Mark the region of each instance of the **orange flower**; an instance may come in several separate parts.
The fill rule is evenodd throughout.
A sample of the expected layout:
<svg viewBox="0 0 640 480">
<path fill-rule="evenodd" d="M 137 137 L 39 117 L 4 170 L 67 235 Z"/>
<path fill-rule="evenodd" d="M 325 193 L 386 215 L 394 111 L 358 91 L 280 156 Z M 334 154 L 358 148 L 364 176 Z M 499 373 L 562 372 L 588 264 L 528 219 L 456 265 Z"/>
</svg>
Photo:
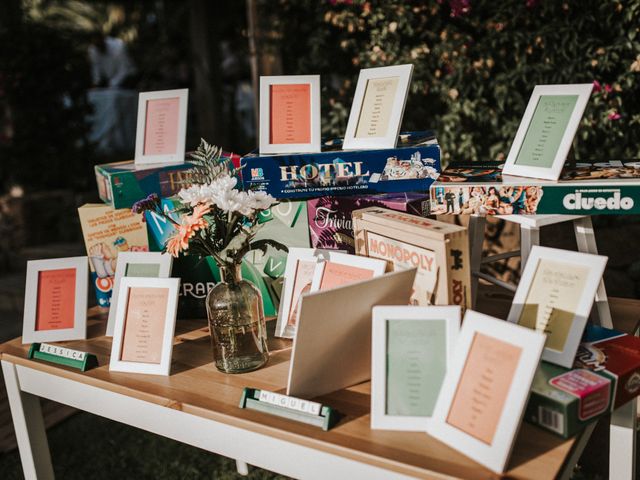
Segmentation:
<svg viewBox="0 0 640 480">
<path fill-rule="evenodd" d="M 211 207 L 207 204 L 199 204 L 194 209 L 192 214 L 183 216 L 181 224 L 177 229 L 176 234 L 168 239 L 166 245 L 167 252 L 174 257 L 178 257 L 179 253 L 188 249 L 188 245 L 189 239 L 193 237 L 197 231 L 208 226 L 208 222 L 203 216 L 210 211 Z"/>
</svg>

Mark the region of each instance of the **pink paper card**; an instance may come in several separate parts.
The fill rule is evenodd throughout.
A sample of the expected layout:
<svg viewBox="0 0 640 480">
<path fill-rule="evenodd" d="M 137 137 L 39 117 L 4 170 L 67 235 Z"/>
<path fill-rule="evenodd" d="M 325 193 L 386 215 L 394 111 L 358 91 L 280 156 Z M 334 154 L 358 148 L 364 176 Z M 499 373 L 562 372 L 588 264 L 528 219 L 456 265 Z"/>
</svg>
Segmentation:
<svg viewBox="0 0 640 480">
<path fill-rule="evenodd" d="M 521 348 L 481 333 L 475 333 L 446 421 L 451 425 L 487 444 L 492 445 L 494 436 L 504 408 L 505 404 L 522 352 Z"/>
<path fill-rule="evenodd" d="M 180 98 L 167 98 L 165 99 L 156 99 L 147 101 L 146 110 L 146 116 L 143 155 L 167 155 L 176 153 L 178 141 Z"/>
<path fill-rule="evenodd" d="M 333 262 L 325 262 L 325 265 L 319 287 L 320 291 L 342 286 L 353 283 L 366 280 L 373 278 L 374 274 L 372 270 L 342 264 Z"/>
<path fill-rule="evenodd" d="M 287 324 L 292 325 L 296 324 L 298 301 L 301 294 L 309 291 L 313 278 L 314 271 L 317 264 L 317 261 L 312 261 L 298 260 L 297 263 L 294 278 L 294 283 L 289 311 L 290 312 Z"/>
<path fill-rule="evenodd" d="M 38 287 L 35 331 L 41 331 L 74 328 L 75 304 L 76 268 L 69 268 L 66 269 L 40 271 L 38 274 Z"/>
<path fill-rule="evenodd" d="M 162 356 L 162 347 L 169 290 L 168 288 L 146 287 L 133 287 L 129 289 L 127 306 L 125 315 L 124 328 L 120 360 L 130 362 L 159 364 Z"/>
<path fill-rule="evenodd" d="M 311 142 L 311 84 L 278 84 L 270 86 L 270 135 L 269 144 L 307 144 Z"/>
</svg>

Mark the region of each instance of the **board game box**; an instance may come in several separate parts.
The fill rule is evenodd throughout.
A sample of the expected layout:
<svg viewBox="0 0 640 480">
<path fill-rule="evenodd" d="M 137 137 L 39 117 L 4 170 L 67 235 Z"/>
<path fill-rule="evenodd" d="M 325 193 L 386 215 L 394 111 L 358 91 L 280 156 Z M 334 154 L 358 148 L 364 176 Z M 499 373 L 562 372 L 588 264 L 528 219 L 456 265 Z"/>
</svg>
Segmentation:
<svg viewBox="0 0 640 480">
<path fill-rule="evenodd" d="M 433 132 L 426 131 L 401 134 L 396 148 L 368 150 L 345 151 L 341 150 L 342 140 L 334 140 L 325 142 L 321 153 L 262 155 L 254 152 L 242 158 L 242 175 L 245 190 L 258 190 L 267 192 L 276 198 L 310 198 L 331 195 L 341 195 L 391 193 L 417 191 L 427 191 L 440 172 L 440 148 Z"/>
<path fill-rule="evenodd" d="M 471 307 L 470 288 L 469 243 L 467 229 L 464 227 L 378 207 L 371 207 L 353 212 L 355 248 L 358 255 L 387 260 L 390 271 L 417 268 L 411 301 L 416 305 L 461 305 L 463 309 Z"/>
<path fill-rule="evenodd" d="M 429 195 L 418 193 L 398 193 L 396 194 L 383 194 L 367 196 L 330 196 L 307 200 L 307 207 L 311 244 L 312 248 L 333 249 L 343 250 L 349 253 L 355 253 L 355 242 L 353 236 L 353 224 L 352 215 L 353 211 L 367 207 L 375 206 L 387 208 L 420 216 L 427 216 L 429 212 Z"/>
<path fill-rule="evenodd" d="M 606 214 L 640 214 L 640 160 L 579 163 L 565 166 L 558 181 L 553 181 L 502 175 L 502 162 L 451 163 L 430 187 L 431 213 L 439 215 L 454 214 L 479 214 L 483 215 L 506 214 L 560 214 L 583 215 Z"/>
</svg>

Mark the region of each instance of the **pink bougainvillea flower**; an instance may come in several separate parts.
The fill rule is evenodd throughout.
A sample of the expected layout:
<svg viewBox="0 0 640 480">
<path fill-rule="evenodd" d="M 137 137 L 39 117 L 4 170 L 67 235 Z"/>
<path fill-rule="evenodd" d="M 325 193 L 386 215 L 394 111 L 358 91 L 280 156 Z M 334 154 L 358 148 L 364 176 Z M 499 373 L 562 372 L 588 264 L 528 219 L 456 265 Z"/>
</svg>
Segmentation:
<svg viewBox="0 0 640 480">
<path fill-rule="evenodd" d="M 602 89 L 602 87 L 599 81 L 595 80 L 593 82 L 593 91 L 597 93 L 601 91 Z"/>
<path fill-rule="evenodd" d="M 450 15 L 452 18 L 459 17 L 466 14 L 470 12 L 471 8 L 471 4 L 470 0 L 449 0 L 449 5 L 451 9 Z"/>
<path fill-rule="evenodd" d="M 605 84 L 604 87 L 605 92 L 607 93 L 611 93 L 613 89 L 612 89 L 611 85 L 607 84 Z"/>
<path fill-rule="evenodd" d="M 618 120 L 622 117 L 621 116 L 618 112 L 614 110 L 615 111 L 610 112 L 607 117 L 608 119 L 613 121 Z"/>
</svg>

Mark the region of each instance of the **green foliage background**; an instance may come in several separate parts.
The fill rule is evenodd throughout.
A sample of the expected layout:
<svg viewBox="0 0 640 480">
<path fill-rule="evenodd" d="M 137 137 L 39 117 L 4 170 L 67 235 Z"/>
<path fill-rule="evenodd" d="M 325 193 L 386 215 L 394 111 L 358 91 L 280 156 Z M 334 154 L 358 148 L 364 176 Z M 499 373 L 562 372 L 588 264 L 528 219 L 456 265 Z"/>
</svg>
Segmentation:
<svg viewBox="0 0 640 480">
<path fill-rule="evenodd" d="M 613 159 L 638 157 L 640 148 L 640 1 L 583 0 L 579 1 L 526 0 L 374 1 L 370 2 L 356 1 L 280 0 L 276 7 L 273 1 L 263 0 L 261 6 L 273 30 L 280 32 L 277 43 L 282 53 L 285 74 L 321 73 L 323 88 L 323 130 L 326 135 L 340 135 L 344 132 L 359 68 L 408 63 L 415 65 L 411 91 L 404 117 L 403 130 L 436 128 L 446 160 L 484 160 L 503 159 L 506 155 L 533 88 L 537 84 L 582 83 L 599 82 L 586 111 L 574 145 L 576 159 Z"/>
</svg>

